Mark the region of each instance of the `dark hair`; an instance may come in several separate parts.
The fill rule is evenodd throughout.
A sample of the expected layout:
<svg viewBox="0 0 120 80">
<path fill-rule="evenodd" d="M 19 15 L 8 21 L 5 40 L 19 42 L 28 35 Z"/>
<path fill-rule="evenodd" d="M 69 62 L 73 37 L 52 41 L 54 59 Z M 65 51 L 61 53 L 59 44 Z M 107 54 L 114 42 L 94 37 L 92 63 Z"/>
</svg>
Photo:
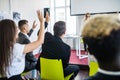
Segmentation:
<svg viewBox="0 0 120 80">
<path fill-rule="evenodd" d="M 59 21 L 55 23 L 54 26 L 54 30 L 53 28 L 54 32 L 54 35 L 59 36 L 63 35 L 63 33 L 64 35 L 66 30 L 66 26 L 65 22 L 61 21 Z"/>
<path fill-rule="evenodd" d="M 99 62 L 110 62 L 114 60 L 115 58 L 116 60 L 117 55 L 120 51 L 120 30 L 116 31 L 112 31 L 110 35 L 109 36 L 101 37 L 103 38 L 98 38 L 86 37 L 82 39 L 87 43 L 89 52 L 95 56 Z"/>
<path fill-rule="evenodd" d="M 84 42 L 88 45 L 88 49 L 91 55 L 92 53 L 100 63 L 111 63 L 115 61 L 116 61 L 118 54 L 119 56 L 120 50 L 120 19 L 119 21 L 118 16 L 111 14 L 102 14 L 100 15 L 95 15 L 91 17 L 90 18 L 84 25 L 83 32 L 82 30 L 82 35 Z"/>
<path fill-rule="evenodd" d="M 0 23 L 0 75 L 2 76 L 6 75 L 6 71 L 8 66 L 10 65 L 11 61 L 12 54 L 13 46 L 15 42 L 16 37 L 16 33 L 17 29 L 15 24 L 14 21 L 13 21 L 9 19 L 4 19 L 6 20 L 1 20 Z"/>
<path fill-rule="evenodd" d="M 28 21 L 26 20 L 21 20 L 18 22 L 18 26 L 20 30 L 22 29 L 23 25 L 28 23 Z"/>
</svg>

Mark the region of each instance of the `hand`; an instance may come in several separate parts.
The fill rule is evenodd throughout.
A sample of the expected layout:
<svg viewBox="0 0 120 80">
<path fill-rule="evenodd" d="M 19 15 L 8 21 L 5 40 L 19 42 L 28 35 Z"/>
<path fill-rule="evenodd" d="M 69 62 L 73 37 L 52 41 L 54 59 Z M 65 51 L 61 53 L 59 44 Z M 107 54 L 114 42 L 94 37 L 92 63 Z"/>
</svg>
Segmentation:
<svg viewBox="0 0 120 80">
<path fill-rule="evenodd" d="M 44 23 L 44 19 L 40 10 L 37 10 L 37 15 L 40 22 L 40 23 Z"/>
<path fill-rule="evenodd" d="M 32 29 L 35 29 L 37 27 L 36 20 L 34 20 L 32 27 Z"/>
<path fill-rule="evenodd" d="M 50 20 L 50 16 L 48 12 L 46 12 L 45 22 L 47 22 L 47 24 Z"/>
</svg>

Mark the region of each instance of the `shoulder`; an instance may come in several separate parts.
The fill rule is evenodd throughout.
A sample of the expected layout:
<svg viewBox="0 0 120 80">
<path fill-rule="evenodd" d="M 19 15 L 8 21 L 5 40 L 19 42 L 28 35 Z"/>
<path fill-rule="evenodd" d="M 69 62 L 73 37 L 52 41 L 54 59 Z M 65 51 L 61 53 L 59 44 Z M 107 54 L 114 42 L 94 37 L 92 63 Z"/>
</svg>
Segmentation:
<svg viewBox="0 0 120 80">
<path fill-rule="evenodd" d="M 18 35 L 20 36 L 24 36 L 24 33 L 23 35 L 20 31 Z"/>
<path fill-rule="evenodd" d="M 44 42 L 45 42 L 49 41 L 53 39 L 53 35 L 49 32 L 46 32 L 45 34 L 45 38 Z"/>
<path fill-rule="evenodd" d="M 24 34 L 20 32 L 18 35 L 18 40 L 23 40 L 27 38 L 25 34 L 24 36 Z"/>
<path fill-rule="evenodd" d="M 50 32 L 46 32 L 45 34 L 45 38 L 49 38 L 54 36 L 50 33 Z"/>
<path fill-rule="evenodd" d="M 62 40 L 62 44 L 67 48 L 70 49 L 71 48 L 68 44 L 63 41 Z"/>
<path fill-rule="evenodd" d="M 19 49 L 25 46 L 26 45 L 18 44 L 20 43 L 15 43 L 14 45 L 14 49 Z"/>
<path fill-rule="evenodd" d="M 64 43 L 69 50 L 70 48 L 70 46 L 68 44 Z"/>
<path fill-rule="evenodd" d="M 15 43 L 13 49 L 13 57 L 18 58 L 22 58 L 23 57 L 24 59 L 25 54 L 23 53 L 25 45 L 19 44 L 20 43 Z"/>
<path fill-rule="evenodd" d="M 13 51 L 17 52 L 15 51 L 20 51 L 21 53 L 21 50 L 24 50 L 25 45 L 19 44 L 20 43 L 15 43 L 13 49 Z"/>
</svg>

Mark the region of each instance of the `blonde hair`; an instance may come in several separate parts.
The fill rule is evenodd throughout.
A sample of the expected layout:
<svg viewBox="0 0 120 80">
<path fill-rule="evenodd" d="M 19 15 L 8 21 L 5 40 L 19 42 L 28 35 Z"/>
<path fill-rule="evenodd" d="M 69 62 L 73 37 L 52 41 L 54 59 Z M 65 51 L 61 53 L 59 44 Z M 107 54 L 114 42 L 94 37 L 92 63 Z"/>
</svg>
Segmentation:
<svg viewBox="0 0 120 80">
<path fill-rule="evenodd" d="M 110 35 L 111 31 L 120 29 L 120 21 L 117 15 L 111 14 L 96 14 L 98 15 L 93 15 L 93 16 L 88 19 L 90 20 L 87 20 L 83 26 L 84 26 L 82 33 L 82 36 L 85 37 L 91 37 L 96 38 L 100 36 L 101 37 L 102 37 Z"/>
</svg>

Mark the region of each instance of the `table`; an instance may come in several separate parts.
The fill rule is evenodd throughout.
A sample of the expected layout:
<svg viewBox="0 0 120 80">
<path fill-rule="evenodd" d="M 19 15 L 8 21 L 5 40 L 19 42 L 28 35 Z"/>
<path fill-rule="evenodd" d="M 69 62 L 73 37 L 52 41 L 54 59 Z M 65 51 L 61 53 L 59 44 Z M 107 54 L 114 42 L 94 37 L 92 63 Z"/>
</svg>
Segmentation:
<svg viewBox="0 0 120 80">
<path fill-rule="evenodd" d="M 63 38 L 66 38 L 68 40 L 70 38 L 75 39 L 76 47 L 76 56 L 78 56 L 80 60 L 81 59 L 88 57 L 88 55 L 83 55 L 82 56 L 80 47 L 81 41 L 82 38 L 80 36 L 76 35 L 67 35 Z"/>
</svg>

